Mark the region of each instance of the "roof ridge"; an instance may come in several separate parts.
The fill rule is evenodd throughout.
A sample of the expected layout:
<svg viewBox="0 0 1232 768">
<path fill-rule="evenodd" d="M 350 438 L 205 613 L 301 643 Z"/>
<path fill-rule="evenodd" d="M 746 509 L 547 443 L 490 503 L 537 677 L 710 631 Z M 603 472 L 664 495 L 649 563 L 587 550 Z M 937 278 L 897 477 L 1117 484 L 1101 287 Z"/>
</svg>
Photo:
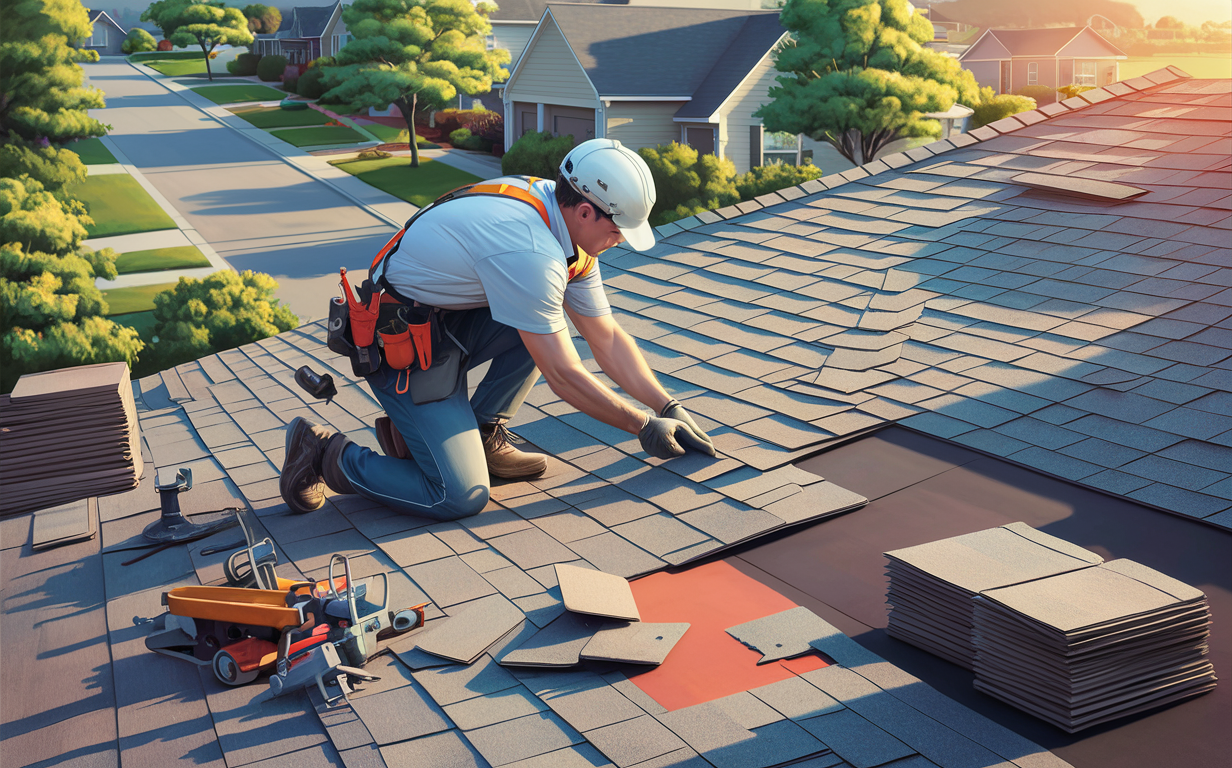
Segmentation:
<svg viewBox="0 0 1232 768">
<path fill-rule="evenodd" d="M 1171 65 L 1138 77 L 1096 88 L 1068 99 L 1004 118 L 968 132 L 913 149 L 876 159 L 838 174 L 834 174 L 766 194 L 757 198 L 713 211 L 706 211 L 691 217 L 657 227 L 656 235 L 666 237 L 701 226 L 740 216 L 801 197 L 836 188 L 849 182 L 873 176 L 958 149 L 1007 134 L 1062 114 L 1067 114 L 1113 98 L 1160 87 L 1192 76 L 1177 67 Z"/>
</svg>

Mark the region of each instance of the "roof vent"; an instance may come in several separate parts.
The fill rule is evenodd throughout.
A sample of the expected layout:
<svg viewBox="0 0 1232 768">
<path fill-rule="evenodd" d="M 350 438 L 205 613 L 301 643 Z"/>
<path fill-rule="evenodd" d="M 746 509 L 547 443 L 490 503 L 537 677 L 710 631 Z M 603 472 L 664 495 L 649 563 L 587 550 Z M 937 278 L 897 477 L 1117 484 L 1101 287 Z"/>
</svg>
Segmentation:
<svg viewBox="0 0 1232 768">
<path fill-rule="evenodd" d="M 1010 181 L 1043 191 L 1086 199 L 1114 202 L 1123 202 L 1146 194 L 1148 190 L 1124 184 L 1066 176 L 1061 176 L 1036 173 L 1023 173 L 1012 177 Z"/>
</svg>

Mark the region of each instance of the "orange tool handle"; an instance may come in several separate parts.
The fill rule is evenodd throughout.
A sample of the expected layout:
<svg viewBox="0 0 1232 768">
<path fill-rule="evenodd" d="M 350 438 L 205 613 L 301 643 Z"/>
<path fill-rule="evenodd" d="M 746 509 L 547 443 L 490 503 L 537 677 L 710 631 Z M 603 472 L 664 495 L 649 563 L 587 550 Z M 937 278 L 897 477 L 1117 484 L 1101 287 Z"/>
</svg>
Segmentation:
<svg viewBox="0 0 1232 768">
<path fill-rule="evenodd" d="M 412 337 L 420 368 L 425 371 L 431 366 L 433 355 L 432 345 L 431 322 L 409 325 L 408 329 Z"/>
<path fill-rule="evenodd" d="M 367 306 L 359 302 L 359 297 L 354 293 L 346 274 L 347 270 L 344 266 L 340 271 L 340 284 L 349 306 L 350 321 L 352 329 L 352 340 L 357 347 L 368 347 L 374 343 L 376 326 L 379 315 L 379 306 L 381 298 L 381 292 L 375 290 Z"/>
</svg>

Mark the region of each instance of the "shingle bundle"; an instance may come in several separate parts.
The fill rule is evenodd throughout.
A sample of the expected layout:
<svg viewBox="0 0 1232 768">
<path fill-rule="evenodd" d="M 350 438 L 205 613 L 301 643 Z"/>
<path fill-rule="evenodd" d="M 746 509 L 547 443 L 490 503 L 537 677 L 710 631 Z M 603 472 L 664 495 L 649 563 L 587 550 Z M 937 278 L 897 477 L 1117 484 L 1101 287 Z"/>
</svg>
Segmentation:
<svg viewBox="0 0 1232 768">
<path fill-rule="evenodd" d="M 975 599 L 975 687 L 1072 733 L 1085 728 L 1209 691 L 1217 684 L 1207 653 L 1211 617 L 1204 593 L 1131 560 L 1117 560 L 1095 567 L 983 593 Z"/>
<path fill-rule="evenodd" d="M 85 498 L 125 491 L 137 485 L 143 468 L 136 411 L 127 363 L 119 362 L 83 366 L 21 376 L 10 396 L 0 396 L 0 514 L 12 515 L 50 507 Z"/>
<path fill-rule="evenodd" d="M 973 639 L 973 598 L 979 592 L 1091 567 L 1103 562 L 1098 555 L 1020 523 L 1007 525 L 886 553 L 889 584 L 887 599 L 890 605 L 888 632 L 892 636 L 917 646 L 968 669 L 973 669 L 975 658 Z"/>
</svg>

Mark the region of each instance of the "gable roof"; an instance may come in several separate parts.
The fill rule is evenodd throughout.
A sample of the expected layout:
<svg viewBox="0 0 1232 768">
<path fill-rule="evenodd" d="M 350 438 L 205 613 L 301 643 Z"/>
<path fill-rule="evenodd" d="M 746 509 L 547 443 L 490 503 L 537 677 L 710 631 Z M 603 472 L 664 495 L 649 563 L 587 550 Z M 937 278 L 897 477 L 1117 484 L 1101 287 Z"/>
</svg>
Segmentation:
<svg viewBox="0 0 1232 768">
<path fill-rule="evenodd" d="M 977 58 L 976 53 L 994 41 L 1011 57 L 1049 57 L 1058 55 L 1066 46 L 1082 35 L 1092 38 L 1106 47 L 1110 56 L 1124 56 L 1125 54 L 1088 26 L 1084 27 L 1064 27 L 1033 29 L 989 29 L 966 51 L 958 58 L 962 60 L 988 60 L 988 55 Z M 997 56 L 996 47 L 987 52 Z"/>
<path fill-rule="evenodd" d="M 713 106 L 703 114 L 709 115 L 785 32 L 779 24 L 777 11 L 741 11 L 602 5 L 552 4 L 547 9 L 601 97 L 693 97 Z"/>
<path fill-rule="evenodd" d="M 104 11 L 100 10 L 88 10 L 89 21 L 96 24 L 98 20 L 103 19 L 112 26 L 124 33 L 127 34 L 127 31 L 121 26 Z"/>
<path fill-rule="evenodd" d="M 324 33 L 329 21 L 340 6 L 340 2 L 332 6 L 304 7 L 295 7 L 292 12 L 291 37 L 312 38 L 320 38 Z"/>
</svg>

